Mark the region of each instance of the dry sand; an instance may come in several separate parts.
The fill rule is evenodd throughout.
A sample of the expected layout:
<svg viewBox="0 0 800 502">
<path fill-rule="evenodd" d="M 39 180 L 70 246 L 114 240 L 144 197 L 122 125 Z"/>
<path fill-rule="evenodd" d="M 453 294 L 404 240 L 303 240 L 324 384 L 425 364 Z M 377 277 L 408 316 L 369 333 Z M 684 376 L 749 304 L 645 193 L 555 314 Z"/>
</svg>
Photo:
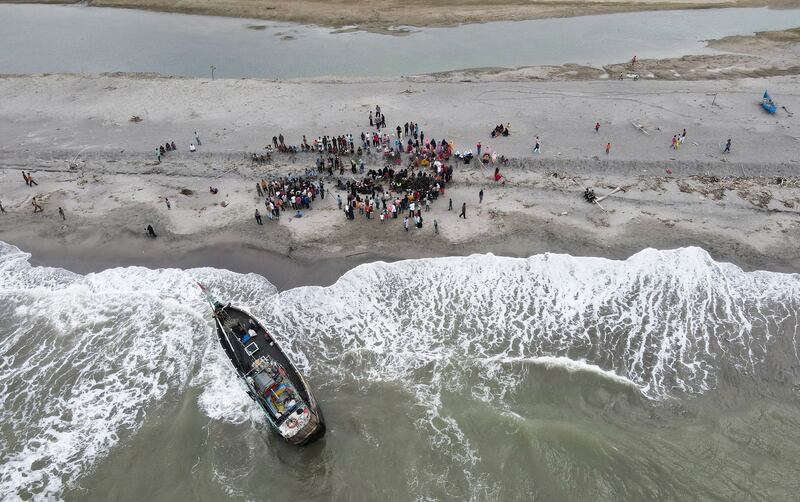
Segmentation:
<svg viewBox="0 0 800 502">
<path fill-rule="evenodd" d="M 389 0 L 354 1 L 348 0 L 171 0 L 88 0 L 89 5 L 133 8 L 160 11 L 241 17 L 337 27 L 352 27 L 376 31 L 385 31 L 398 26 L 438 26 L 508 20 L 521 20 L 647 10 L 761 6 L 797 6 L 797 0 L 537 0 L 498 0 L 490 2 L 483 0 L 407 0 L 400 2 Z M 64 3 L 58 0 L 33 1 L 36 3 Z"/>
<path fill-rule="evenodd" d="M 765 87 L 788 111 L 800 109 L 799 77 L 686 82 L 646 81 L 440 83 L 396 80 L 326 83 L 85 76 L 0 77 L 1 122 L 0 197 L 8 213 L 0 215 L 0 239 L 33 251 L 40 260 L 61 264 L 72 261 L 78 269 L 135 263 L 188 264 L 251 270 L 261 252 L 265 262 L 281 263 L 274 253 L 292 258 L 296 271 L 332 258 L 340 269 L 377 257 L 391 259 L 485 252 L 516 256 L 553 252 L 623 258 L 645 247 L 703 246 L 716 257 L 748 267 L 797 272 L 800 262 L 797 240 L 800 235 L 799 118 L 782 110 L 775 117 L 764 114 L 757 102 Z M 429 137 L 454 140 L 457 150 L 481 144 L 513 159 L 503 185 L 490 181 L 490 168 L 456 166 L 455 181 L 446 194 L 457 206 L 467 201 L 468 220 L 459 220 L 442 199 L 435 203 L 423 229 L 405 233 L 398 220 L 382 225 L 377 220 L 348 222 L 335 206 L 335 189 L 300 220 L 287 214 L 279 222 L 256 226 L 251 214 L 262 206 L 252 186 L 259 177 L 301 171 L 312 164 L 314 156 L 278 157 L 274 166 L 252 166 L 246 153 L 260 151 L 273 135 L 282 132 L 291 144 L 306 136 L 368 131 L 367 110 L 380 103 L 390 125 L 416 120 Z M 587 185 L 603 194 L 618 186 L 626 189 L 603 202 L 604 211 L 583 201 L 581 193 Z M 152 148 L 173 139 L 181 149 L 156 165 Z M 494 123 L 511 122 L 514 133 L 508 138 L 492 139 L 488 134 Z M 679 152 L 669 148 L 671 136 L 686 127 L 689 137 Z M 195 155 L 186 151 L 196 129 L 204 143 Z M 152 222 L 161 236 L 155 242 L 143 236 L 145 224 Z M 32 171 L 39 185 L 29 189 L 22 180 L 21 170 Z M 734 139 L 734 153 L 723 157 L 719 147 L 729 137 Z M 530 149 L 534 135 L 541 136 L 543 153 L 534 157 Z M 31 197 L 43 199 L 45 213 L 32 214 Z M 601 151 L 607 140 L 614 144 L 608 158 Z M 433 234 L 432 219 L 439 220 L 441 234 Z M 66 210 L 66 223 L 56 214 L 59 206 Z M 210 184 L 220 188 L 218 196 L 207 193 Z M 77 157 L 77 169 L 69 169 L 67 160 Z M 483 187 L 487 195 L 479 205 L 477 193 Z M 289 266 L 283 280 L 294 285 Z M 372 157 L 367 165 L 381 166 L 380 158 Z M 599 134 L 592 129 L 595 121 L 602 122 Z M 131 115 L 142 116 L 142 122 L 129 122 Z M 168 211 L 162 198 L 173 201 Z"/>
</svg>

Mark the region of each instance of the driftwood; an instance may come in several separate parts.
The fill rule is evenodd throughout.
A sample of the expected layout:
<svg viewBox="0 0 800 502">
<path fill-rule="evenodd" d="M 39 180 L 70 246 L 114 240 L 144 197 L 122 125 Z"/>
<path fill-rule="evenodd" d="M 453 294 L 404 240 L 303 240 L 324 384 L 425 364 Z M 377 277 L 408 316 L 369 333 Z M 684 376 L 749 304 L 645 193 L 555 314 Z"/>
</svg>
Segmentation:
<svg viewBox="0 0 800 502">
<path fill-rule="evenodd" d="M 635 123 L 636 122 L 631 122 L 631 124 L 641 132 L 649 136 L 650 134 L 646 129 L 644 125 Z"/>
<path fill-rule="evenodd" d="M 625 191 L 625 189 L 621 187 L 617 187 L 611 192 L 601 197 L 595 198 L 592 202 L 605 212 L 609 212 L 599 203 L 601 202 L 610 196 L 620 191 Z"/>
</svg>

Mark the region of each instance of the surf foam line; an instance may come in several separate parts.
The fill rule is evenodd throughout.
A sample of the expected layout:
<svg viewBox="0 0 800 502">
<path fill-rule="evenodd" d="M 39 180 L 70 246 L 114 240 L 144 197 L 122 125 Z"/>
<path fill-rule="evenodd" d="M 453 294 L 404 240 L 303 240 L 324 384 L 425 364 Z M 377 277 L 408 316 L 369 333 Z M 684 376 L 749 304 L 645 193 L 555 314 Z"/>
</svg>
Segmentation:
<svg viewBox="0 0 800 502">
<path fill-rule="evenodd" d="M 669 251 L 645 250 L 624 261 L 545 254 L 523 259 L 480 255 L 367 264 L 351 270 L 329 288 L 305 287 L 281 293 L 269 321 L 279 332 L 294 333 L 315 348 L 305 355 L 331 372 L 351 373 L 353 358 L 341 359 L 343 353 L 371 352 L 369 367 L 354 369 L 365 378 L 399 380 L 435 361 L 448 360 L 464 363 L 472 359 L 532 358 L 551 357 L 582 361 L 634 383 L 647 397 L 658 398 L 679 394 L 698 394 L 716 386 L 719 365 L 731 366 L 752 375 L 774 349 L 790 348 L 794 354 L 788 364 L 797 364 L 798 314 L 800 310 L 800 275 L 744 271 L 731 264 L 714 262 L 704 250 L 695 247 Z"/>
<path fill-rule="evenodd" d="M 76 487 L 81 477 L 88 472 L 121 441 L 135 433 L 149 416 L 156 414 L 169 393 L 180 393 L 190 384 L 198 362 L 214 367 L 213 337 L 205 303 L 194 281 L 213 281 L 233 302 L 256 305 L 275 295 L 275 289 L 261 277 L 211 269 L 179 270 L 170 269 L 152 270 L 138 267 L 118 268 L 84 276 L 56 268 L 30 266 L 28 254 L 0 242 L 0 325 L 3 335 L 0 339 L 0 419 L 7 429 L 0 444 L 0 499 L 58 499 L 66 489 Z"/>
<path fill-rule="evenodd" d="M 746 273 L 733 265 L 714 262 L 705 251 L 695 248 L 666 251 L 645 250 L 624 261 L 545 254 L 523 259 L 485 255 L 366 264 L 351 270 L 330 287 L 303 287 L 279 294 L 263 277 L 213 269 L 153 270 L 135 267 L 113 269 L 83 276 L 55 268 L 29 266 L 27 254 L 0 242 L 0 321 L 4 335 L 0 342 L 0 419 L 12 429 L 0 444 L 0 498 L 57 498 L 125 438 L 136 432 L 148 415 L 156 413 L 170 392 L 180 392 L 188 385 L 203 387 L 197 405 L 211 418 L 241 423 L 258 418 L 218 348 L 196 280 L 206 283 L 216 296 L 245 307 L 267 323 L 303 372 L 322 381 L 323 392 L 332 393 L 344 382 L 398 382 L 429 409 L 418 425 L 469 474 L 469 466 L 481 461 L 444 396 L 451 392 L 490 402 L 503 411 L 504 396 L 519 386 L 521 375 L 484 362 L 505 360 L 576 361 L 631 381 L 649 398 L 698 394 L 715 387 L 721 366 L 748 376 L 775 365 L 797 372 L 798 313 L 800 309 L 800 275 L 762 272 Z M 479 491 L 483 481 L 477 476 L 469 482 Z"/>
<path fill-rule="evenodd" d="M 571 373 L 577 373 L 581 372 L 596 375 L 622 385 L 638 389 L 640 389 L 635 383 L 628 379 L 613 372 L 605 370 L 595 365 L 587 363 L 585 360 L 574 360 L 564 357 L 558 357 L 542 356 L 540 357 L 529 357 L 521 358 L 505 357 L 492 359 L 486 362 L 506 364 L 521 363 L 530 364 L 540 366 L 547 368 L 564 370 Z"/>
</svg>

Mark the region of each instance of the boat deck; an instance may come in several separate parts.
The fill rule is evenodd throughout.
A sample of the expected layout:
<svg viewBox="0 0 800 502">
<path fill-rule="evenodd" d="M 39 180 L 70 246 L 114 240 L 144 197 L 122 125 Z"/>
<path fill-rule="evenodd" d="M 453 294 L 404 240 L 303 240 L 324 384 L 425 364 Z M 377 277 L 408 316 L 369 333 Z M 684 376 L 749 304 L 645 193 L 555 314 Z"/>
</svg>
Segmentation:
<svg viewBox="0 0 800 502">
<path fill-rule="evenodd" d="M 224 333 L 217 325 L 218 334 L 220 338 L 224 336 L 227 340 L 220 340 L 228 356 L 243 376 L 250 372 L 256 359 L 264 356 L 268 356 L 283 367 L 287 376 L 292 382 L 303 400 L 311 404 L 310 397 L 304 381 L 277 343 L 262 325 L 247 313 L 235 307 L 227 306 L 219 317 L 225 327 Z M 234 333 L 232 329 L 238 322 L 245 330 L 252 319 L 255 324 L 257 335 L 243 343 Z"/>
</svg>

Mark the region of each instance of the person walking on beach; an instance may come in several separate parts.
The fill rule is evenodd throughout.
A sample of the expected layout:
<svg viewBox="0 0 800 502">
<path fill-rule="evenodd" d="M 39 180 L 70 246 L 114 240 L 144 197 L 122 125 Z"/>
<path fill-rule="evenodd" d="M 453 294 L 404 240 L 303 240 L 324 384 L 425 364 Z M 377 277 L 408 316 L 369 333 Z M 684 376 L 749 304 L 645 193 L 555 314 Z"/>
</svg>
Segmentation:
<svg viewBox="0 0 800 502">
<path fill-rule="evenodd" d="M 540 153 L 540 141 L 538 136 L 536 136 L 535 139 L 535 144 L 533 149 L 533 153 Z"/>
<path fill-rule="evenodd" d="M 731 147 L 731 139 L 728 139 L 724 148 L 723 153 L 730 153 Z"/>
<path fill-rule="evenodd" d="M 27 176 L 29 183 L 30 186 L 34 186 L 34 185 L 38 186 L 38 183 L 35 182 L 30 171 L 29 173 L 28 171 Z"/>
<path fill-rule="evenodd" d="M 202 144 L 198 134 L 197 131 L 194 131 L 195 141 L 198 146 L 199 146 Z"/>
<path fill-rule="evenodd" d="M 337 205 L 339 210 L 343 209 L 342 208 L 342 201 L 341 196 L 337 194 Z"/>
<path fill-rule="evenodd" d="M 439 233 L 438 226 L 438 220 L 434 219 L 433 221 L 434 233 L 437 234 Z"/>
<path fill-rule="evenodd" d="M 33 197 L 32 200 L 32 205 L 34 208 L 34 213 L 41 212 L 43 212 L 43 209 L 41 205 L 37 202 L 36 197 Z"/>
<path fill-rule="evenodd" d="M 256 182 L 257 189 L 257 193 L 259 197 L 263 197 L 264 195 L 263 190 L 260 183 L 258 182 Z"/>
<path fill-rule="evenodd" d="M 256 209 L 255 212 L 255 219 L 258 225 L 262 225 L 262 218 L 260 213 L 258 209 Z"/>
<path fill-rule="evenodd" d="M 370 127 L 372 127 L 374 126 L 373 119 L 373 114 L 371 110 L 370 109 L 369 116 L 369 123 Z"/>
<path fill-rule="evenodd" d="M 147 233 L 149 237 L 154 238 L 158 237 L 157 236 L 152 225 L 150 224 L 148 224 L 146 228 Z"/>
<path fill-rule="evenodd" d="M 59 215 L 61 216 L 63 221 L 65 221 L 65 214 L 64 210 L 60 207 L 59 206 L 58 211 Z"/>
<path fill-rule="evenodd" d="M 165 203 L 167 207 L 168 210 L 172 209 L 171 208 L 171 204 L 168 198 L 165 198 Z"/>
<path fill-rule="evenodd" d="M 404 216 L 403 223 L 404 228 L 407 233 L 409 229 L 409 220 L 408 216 Z"/>
<path fill-rule="evenodd" d="M 598 133 L 599 132 L 600 124 L 601 123 L 597 122 L 596 123 L 594 127 L 596 133 Z"/>
<path fill-rule="evenodd" d="M 609 155 L 610 153 L 611 148 L 611 144 L 609 141 L 605 146 L 605 151 L 606 155 Z"/>
<path fill-rule="evenodd" d="M 4 213 L 6 212 L 2 204 L 2 201 L 0 201 L 0 213 Z"/>
<path fill-rule="evenodd" d="M 461 213 L 459 214 L 459 218 L 463 218 L 466 219 L 466 205 L 465 201 L 462 205 Z"/>
<path fill-rule="evenodd" d="M 31 186 L 30 180 L 28 177 L 27 173 L 24 171 L 22 171 L 22 175 L 27 186 Z"/>
<path fill-rule="evenodd" d="M 448 211 L 452 211 L 453 207 L 453 202 L 451 197 L 449 200 Z"/>
<path fill-rule="evenodd" d="M 675 135 L 673 135 L 671 146 L 672 149 L 677 150 L 677 136 Z"/>
<path fill-rule="evenodd" d="M 477 155 L 480 156 L 481 152 L 481 148 L 482 146 L 480 142 L 479 141 L 476 145 Z"/>
<path fill-rule="evenodd" d="M 481 189 L 479 192 L 479 203 L 482 203 L 484 192 L 482 188 Z"/>
</svg>

